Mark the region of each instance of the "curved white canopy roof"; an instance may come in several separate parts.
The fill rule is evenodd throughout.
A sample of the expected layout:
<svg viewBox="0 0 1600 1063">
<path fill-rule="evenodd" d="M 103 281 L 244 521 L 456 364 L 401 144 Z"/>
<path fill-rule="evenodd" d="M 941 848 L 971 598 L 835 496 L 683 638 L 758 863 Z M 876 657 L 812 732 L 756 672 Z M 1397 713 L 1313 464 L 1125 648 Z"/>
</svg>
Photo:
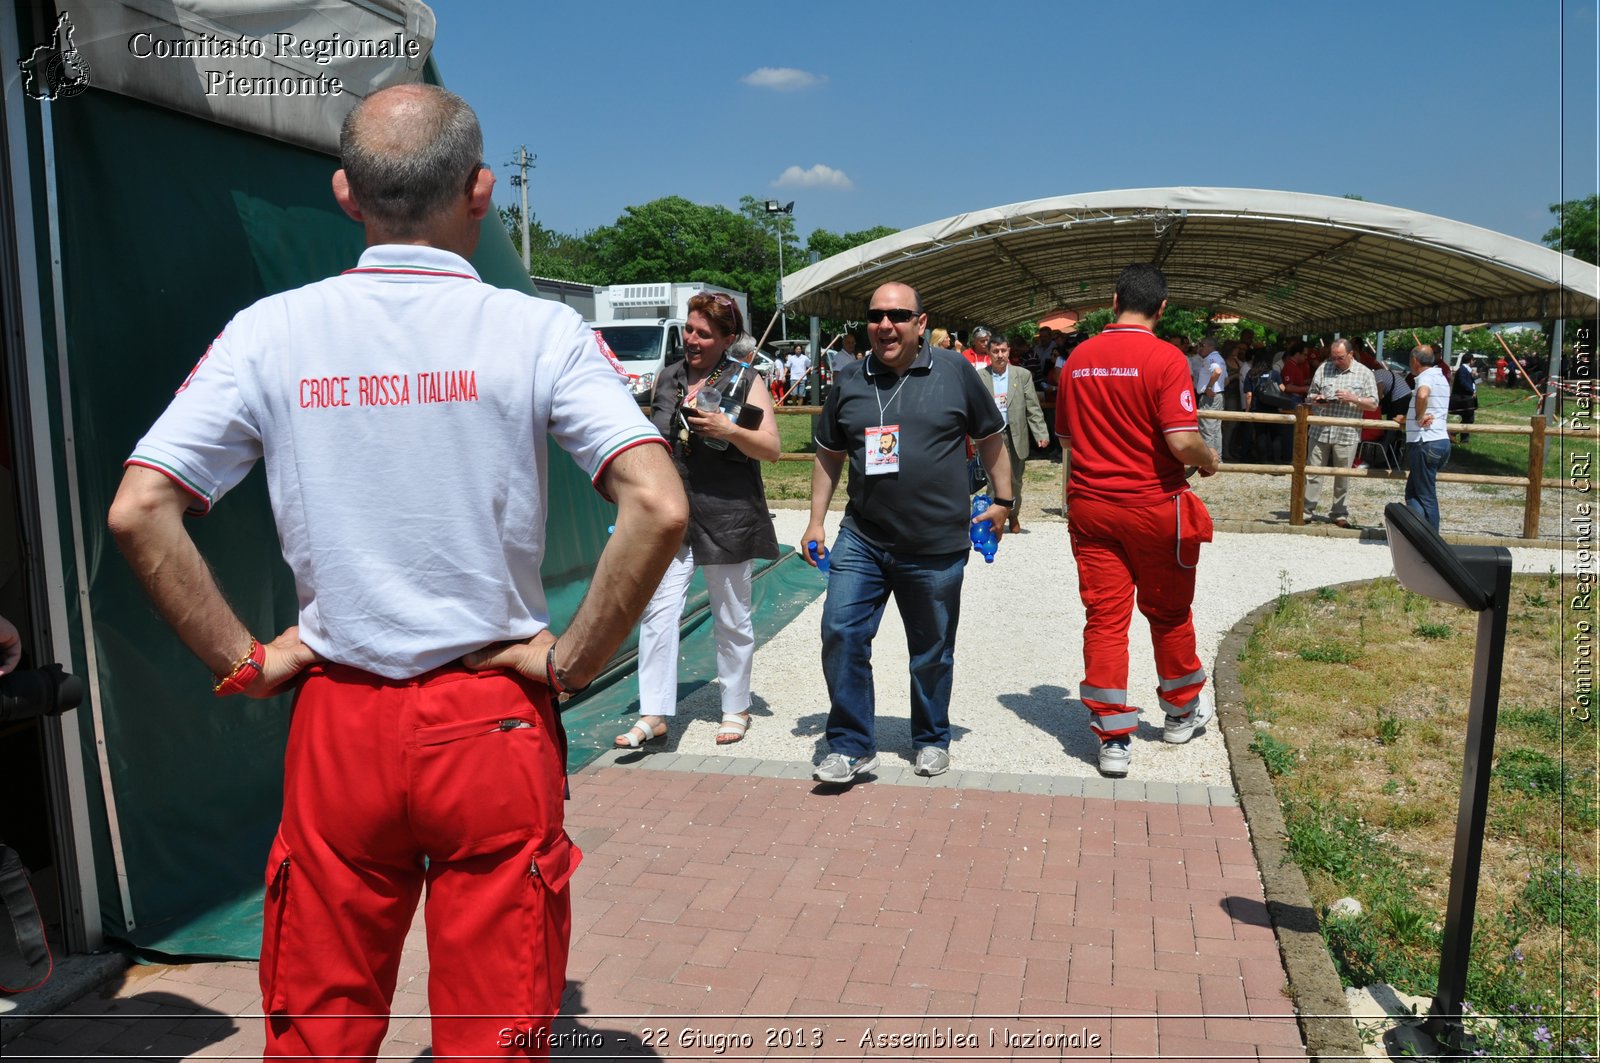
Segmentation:
<svg viewBox="0 0 1600 1063">
<path fill-rule="evenodd" d="M 843 252 L 783 278 L 784 299 L 790 311 L 847 319 L 860 317 L 875 286 L 891 280 L 912 284 L 936 320 L 1007 326 L 1061 309 L 1109 306 L 1117 274 L 1129 262 L 1153 262 L 1165 272 L 1173 303 L 1240 314 L 1292 333 L 1356 332 L 1384 328 L 1594 316 L 1600 304 L 1600 269 L 1539 245 L 1463 223 L 1371 202 L 1283 191 L 1180 187 L 1113 191 L 1041 199 L 977 211 L 918 226 Z"/>
</svg>

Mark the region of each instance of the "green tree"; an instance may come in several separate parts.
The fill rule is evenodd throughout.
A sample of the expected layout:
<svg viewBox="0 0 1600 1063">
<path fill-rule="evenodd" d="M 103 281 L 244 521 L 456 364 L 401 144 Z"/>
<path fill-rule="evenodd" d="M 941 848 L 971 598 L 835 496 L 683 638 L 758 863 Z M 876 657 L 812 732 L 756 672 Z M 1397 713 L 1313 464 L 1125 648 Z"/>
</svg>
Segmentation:
<svg viewBox="0 0 1600 1063">
<path fill-rule="evenodd" d="M 1545 233 L 1542 239 L 1546 245 L 1592 264 L 1600 264 L 1600 195 L 1591 195 L 1583 199 L 1577 199 L 1550 205 L 1549 209 L 1558 219 L 1558 224 Z"/>
<path fill-rule="evenodd" d="M 1104 307 L 1084 313 L 1079 319 L 1077 328 L 1089 336 L 1098 335 L 1113 319 L 1113 313 L 1109 307 Z"/>
<path fill-rule="evenodd" d="M 878 226 L 867 230 L 838 234 L 822 229 L 816 229 L 809 235 L 806 245 L 807 251 L 817 254 L 819 260 L 828 258 L 871 241 L 895 234 L 898 230 L 888 226 Z"/>
<path fill-rule="evenodd" d="M 545 227 L 534 217 L 529 228 L 530 262 L 529 275 L 594 284 L 608 283 L 585 237 L 565 235 Z M 510 206 L 499 208 L 499 216 L 520 256 L 523 233 L 520 207 Z"/>
</svg>

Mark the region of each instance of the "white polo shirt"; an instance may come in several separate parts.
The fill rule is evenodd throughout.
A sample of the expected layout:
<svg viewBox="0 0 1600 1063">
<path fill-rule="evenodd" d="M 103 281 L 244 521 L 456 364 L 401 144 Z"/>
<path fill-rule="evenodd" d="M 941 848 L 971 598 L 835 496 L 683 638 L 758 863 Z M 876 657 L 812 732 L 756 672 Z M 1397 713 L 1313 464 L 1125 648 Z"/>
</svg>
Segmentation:
<svg viewBox="0 0 1600 1063">
<path fill-rule="evenodd" d="M 1427 428 L 1422 427 L 1417 413 L 1415 397 L 1407 406 L 1406 419 L 1406 442 L 1411 443 L 1431 442 L 1449 439 L 1448 417 L 1450 394 L 1450 382 L 1438 365 L 1426 368 L 1416 376 L 1415 391 L 1427 386 L 1429 392 L 1424 415 L 1433 415 L 1433 421 Z"/>
<path fill-rule="evenodd" d="M 664 442 L 628 394 L 577 313 L 561 304 L 486 285 L 461 256 L 429 247 L 388 245 L 368 248 L 353 271 L 259 301 L 229 322 L 127 462 L 164 472 L 196 497 L 190 512 L 204 513 L 263 458 L 280 544 L 298 585 L 300 638 L 327 659 L 395 679 L 420 674 L 494 641 L 532 637 L 549 624 L 539 569 L 544 552 L 548 438 L 552 437 L 595 482 L 615 455 L 638 444 Z"/>
</svg>

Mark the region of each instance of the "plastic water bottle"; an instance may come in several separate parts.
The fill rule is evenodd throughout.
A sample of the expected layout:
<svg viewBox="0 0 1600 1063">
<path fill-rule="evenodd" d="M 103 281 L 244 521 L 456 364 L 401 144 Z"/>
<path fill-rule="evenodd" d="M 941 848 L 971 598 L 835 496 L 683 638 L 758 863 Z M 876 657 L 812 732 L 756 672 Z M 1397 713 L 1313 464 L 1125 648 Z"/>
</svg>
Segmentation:
<svg viewBox="0 0 1600 1063">
<path fill-rule="evenodd" d="M 699 412 L 708 414 L 720 412 L 723 400 L 723 396 L 720 390 L 714 387 L 704 387 L 696 394 L 696 407 Z M 725 450 L 729 444 L 726 439 L 712 438 L 707 437 L 700 440 L 704 445 L 714 450 Z"/>
<path fill-rule="evenodd" d="M 998 545 L 991 522 L 986 520 L 969 525 L 969 535 L 974 550 L 982 554 L 986 563 L 993 564 Z M 988 510 L 992 504 L 991 498 L 985 494 L 978 494 L 972 501 L 971 517 L 975 519 Z"/>
<path fill-rule="evenodd" d="M 829 551 L 815 540 L 810 540 L 807 544 L 808 554 L 815 563 L 818 570 L 822 575 L 827 575 L 829 571 Z"/>
</svg>

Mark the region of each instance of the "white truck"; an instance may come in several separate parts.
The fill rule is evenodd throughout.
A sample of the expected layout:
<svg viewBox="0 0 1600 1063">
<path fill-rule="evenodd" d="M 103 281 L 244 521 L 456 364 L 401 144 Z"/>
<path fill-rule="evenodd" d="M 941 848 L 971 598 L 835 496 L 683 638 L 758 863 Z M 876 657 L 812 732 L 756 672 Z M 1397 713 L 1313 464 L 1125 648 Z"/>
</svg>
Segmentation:
<svg viewBox="0 0 1600 1063">
<path fill-rule="evenodd" d="M 595 319 L 589 323 L 605 348 L 609 349 L 627 373 L 630 391 L 643 403 L 649 401 L 660 372 L 683 357 L 683 328 L 689 300 L 701 292 L 719 292 L 732 297 L 749 329 L 749 311 L 747 294 L 701 282 L 659 282 L 615 285 L 595 289 Z"/>
</svg>

